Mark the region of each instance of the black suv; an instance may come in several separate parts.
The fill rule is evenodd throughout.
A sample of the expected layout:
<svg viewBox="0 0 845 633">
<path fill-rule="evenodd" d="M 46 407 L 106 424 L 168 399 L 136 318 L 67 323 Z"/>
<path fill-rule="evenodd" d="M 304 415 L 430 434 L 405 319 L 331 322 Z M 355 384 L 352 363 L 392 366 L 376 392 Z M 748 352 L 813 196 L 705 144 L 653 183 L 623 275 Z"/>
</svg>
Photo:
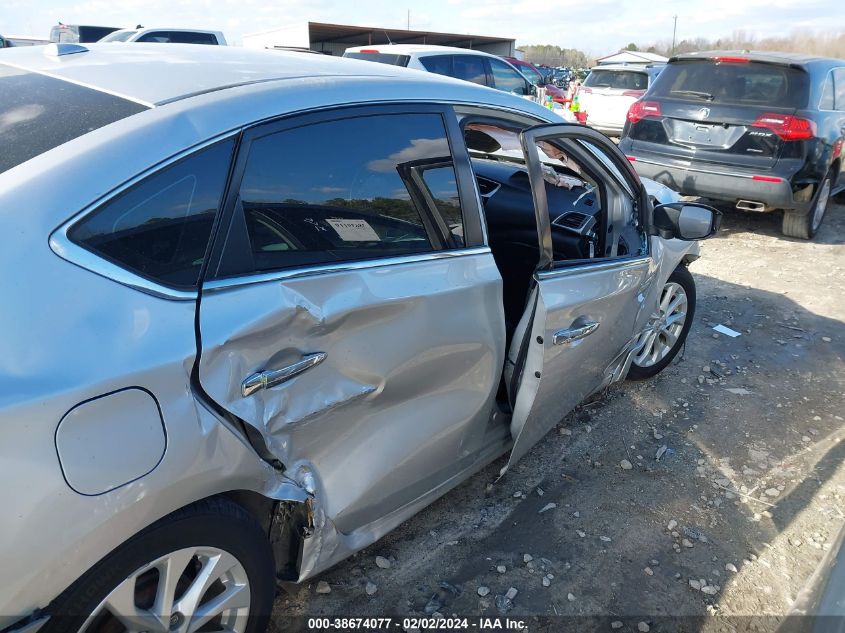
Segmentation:
<svg viewBox="0 0 845 633">
<path fill-rule="evenodd" d="M 734 203 L 737 209 L 753 211 L 784 210 L 782 230 L 786 236 L 811 239 L 820 225 L 831 196 L 845 188 L 843 139 L 845 135 L 845 61 L 779 53 L 752 53 L 746 52 L 696 52 L 673 57 L 641 100 L 634 103 L 629 110 L 620 145 L 640 175 L 658 181 L 686 195 L 695 195 Z"/>
</svg>

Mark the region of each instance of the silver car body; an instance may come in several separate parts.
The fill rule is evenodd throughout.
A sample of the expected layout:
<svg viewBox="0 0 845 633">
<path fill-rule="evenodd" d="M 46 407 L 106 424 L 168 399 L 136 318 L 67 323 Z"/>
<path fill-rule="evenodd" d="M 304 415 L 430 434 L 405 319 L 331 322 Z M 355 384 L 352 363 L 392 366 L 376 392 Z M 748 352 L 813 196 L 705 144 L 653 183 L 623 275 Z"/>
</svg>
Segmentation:
<svg viewBox="0 0 845 633">
<path fill-rule="evenodd" d="M 0 284 L 4 307 L 0 314 L 0 453 L 0 544 L 0 628 L 47 605 L 92 565 L 152 522 L 198 499 L 232 491 L 247 491 L 275 500 L 308 503 L 313 532 L 305 542 L 297 578 L 304 580 L 379 538 L 466 477 L 517 444 L 516 459 L 581 398 L 625 374 L 628 346 L 647 325 L 662 284 L 683 258 L 695 256 L 696 244 L 651 237 L 648 256 L 542 275 L 535 296 L 540 317 L 522 324 L 547 339 L 585 313 L 602 322 L 601 336 L 589 338 L 572 354 L 550 343 L 530 352 L 526 364 L 531 383 L 519 392 L 512 421 L 495 412 L 494 397 L 506 356 L 501 308 L 501 281 L 488 247 L 212 282 L 198 294 L 159 286 L 98 257 L 69 241 L 64 232 L 68 224 L 147 174 L 214 140 L 236 135 L 246 126 L 283 115 L 355 104 L 406 103 L 484 104 L 491 110 L 551 122 L 557 117 L 542 107 L 495 90 L 384 65 L 286 53 L 175 45 L 154 50 L 106 43 L 72 55 L 49 54 L 39 47 L 4 51 L 4 64 L 95 88 L 151 107 L 40 154 L 0 175 Z M 282 366 L 318 351 L 328 355 L 322 363 L 279 390 L 265 390 L 250 398 L 242 397 L 242 379 L 261 368 Z M 283 469 L 262 458 L 241 430 L 198 395 L 190 377 L 197 358 L 195 321 L 198 303 L 202 353 L 198 369 L 200 383 L 215 403 L 250 424 Z M 578 364 L 586 369 L 556 405 L 547 397 Z M 65 424 L 76 441 L 62 440 Z"/>
</svg>

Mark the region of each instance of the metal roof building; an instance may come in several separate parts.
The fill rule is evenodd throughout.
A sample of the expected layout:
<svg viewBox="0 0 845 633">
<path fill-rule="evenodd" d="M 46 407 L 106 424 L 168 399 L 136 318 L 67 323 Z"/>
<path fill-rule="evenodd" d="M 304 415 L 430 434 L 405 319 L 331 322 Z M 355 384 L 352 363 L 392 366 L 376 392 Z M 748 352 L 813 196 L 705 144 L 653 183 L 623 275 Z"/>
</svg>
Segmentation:
<svg viewBox="0 0 845 633">
<path fill-rule="evenodd" d="M 597 59 L 597 64 L 601 65 L 608 64 L 646 64 L 667 62 L 669 58 L 653 53 L 638 51 L 629 51 L 625 50 L 620 52 Z"/>
<path fill-rule="evenodd" d="M 349 47 L 388 44 L 422 44 L 452 46 L 479 50 L 497 55 L 512 56 L 516 50 L 515 39 L 477 35 L 356 26 L 310 22 L 303 22 L 265 31 L 243 35 L 243 46 L 249 48 L 303 48 L 327 54 L 339 56 Z"/>
</svg>

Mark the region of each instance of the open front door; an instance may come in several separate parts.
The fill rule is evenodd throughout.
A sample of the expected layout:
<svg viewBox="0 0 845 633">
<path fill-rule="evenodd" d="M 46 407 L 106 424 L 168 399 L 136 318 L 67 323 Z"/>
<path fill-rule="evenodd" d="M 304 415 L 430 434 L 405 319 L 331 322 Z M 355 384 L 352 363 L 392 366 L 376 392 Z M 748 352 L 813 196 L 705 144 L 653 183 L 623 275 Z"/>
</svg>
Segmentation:
<svg viewBox="0 0 845 633">
<path fill-rule="evenodd" d="M 509 355 L 509 390 L 514 407 L 511 430 L 515 442 L 505 472 L 584 398 L 610 381 L 610 375 L 630 349 L 635 334 L 649 318 L 643 304 L 655 277 L 641 215 L 647 203 L 639 182 L 625 159 L 605 137 L 589 129 L 568 125 L 542 125 L 524 130 L 520 138 L 527 164 L 537 219 L 540 258 L 526 309 L 513 340 Z M 594 227 L 579 236 L 589 244 L 582 250 L 592 256 L 585 259 L 562 259 L 557 245 L 572 231 L 579 214 L 592 218 L 583 222 Z M 563 186 L 567 195 L 547 196 L 547 191 Z M 559 208 L 548 208 L 551 197 Z M 587 199 L 590 213 L 583 213 Z"/>
</svg>

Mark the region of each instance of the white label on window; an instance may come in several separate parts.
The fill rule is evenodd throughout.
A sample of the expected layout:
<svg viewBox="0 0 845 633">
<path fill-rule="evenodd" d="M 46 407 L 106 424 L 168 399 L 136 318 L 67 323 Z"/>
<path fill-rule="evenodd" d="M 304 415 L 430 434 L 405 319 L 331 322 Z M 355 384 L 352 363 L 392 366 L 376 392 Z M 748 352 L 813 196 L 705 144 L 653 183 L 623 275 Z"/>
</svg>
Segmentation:
<svg viewBox="0 0 845 633">
<path fill-rule="evenodd" d="M 365 220 L 359 219 L 326 219 L 326 221 L 337 233 L 340 238 L 345 241 L 355 242 L 362 241 L 380 241 L 379 237 L 372 227 Z"/>
</svg>

